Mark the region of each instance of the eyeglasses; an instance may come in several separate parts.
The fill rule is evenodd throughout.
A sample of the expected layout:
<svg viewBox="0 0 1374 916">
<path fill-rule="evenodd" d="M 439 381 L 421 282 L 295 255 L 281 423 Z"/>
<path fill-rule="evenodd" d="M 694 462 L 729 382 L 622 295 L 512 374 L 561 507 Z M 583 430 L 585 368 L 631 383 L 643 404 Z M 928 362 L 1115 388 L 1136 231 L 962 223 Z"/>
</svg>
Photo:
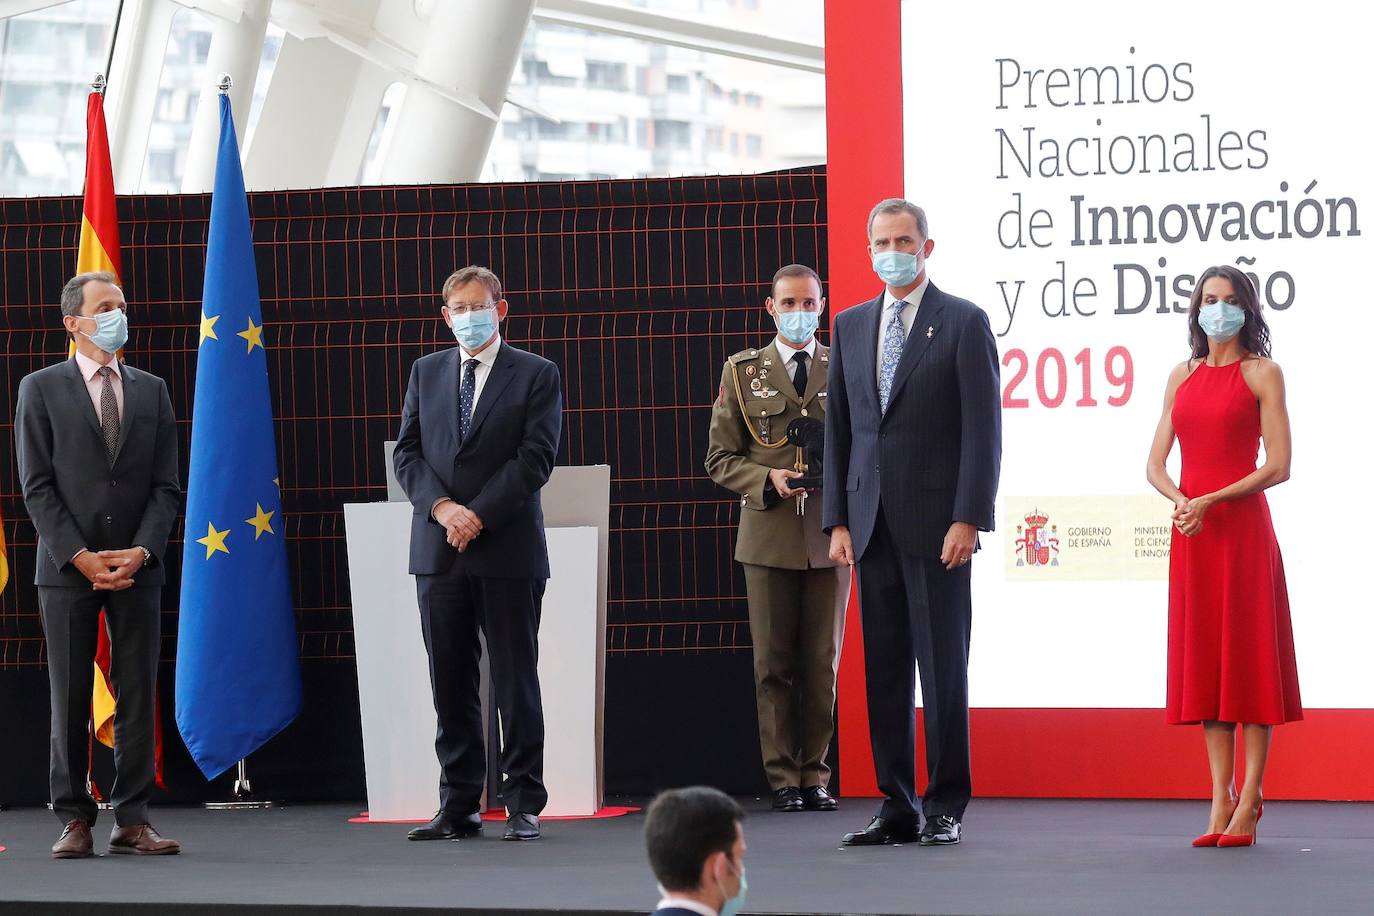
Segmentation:
<svg viewBox="0 0 1374 916">
<path fill-rule="evenodd" d="M 489 301 L 484 303 L 475 303 L 471 304 L 463 303 L 446 304 L 445 306 L 451 315 L 463 315 L 472 312 L 480 312 L 494 308 L 494 303 Z"/>
</svg>

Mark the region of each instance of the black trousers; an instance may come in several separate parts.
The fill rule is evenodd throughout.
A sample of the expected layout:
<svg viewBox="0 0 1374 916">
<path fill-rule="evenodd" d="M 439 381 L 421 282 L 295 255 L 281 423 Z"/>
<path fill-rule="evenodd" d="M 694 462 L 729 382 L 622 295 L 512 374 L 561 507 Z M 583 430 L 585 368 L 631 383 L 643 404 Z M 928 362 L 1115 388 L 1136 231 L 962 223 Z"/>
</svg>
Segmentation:
<svg viewBox="0 0 1374 916">
<path fill-rule="evenodd" d="M 111 644 L 111 678 L 116 699 L 114 760 L 116 777 L 110 796 L 117 825 L 130 826 L 148 823 L 148 807 L 155 781 L 154 713 L 160 634 L 160 585 L 113 592 L 64 587 L 38 587 L 40 610 L 45 631 L 51 702 L 50 793 L 54 812 L 62 823 L 78 818 L 94 824 L 98 808 L 86 789 L 89 745 L 88 736 L 100 610 L 105 607 Z"/>
<path fill-rule="evenodd" d="M 885 795 L 881 816 L 900 822 L 912 822 L 919 816 L 962 815 L 971 797 L 967 667 L 971 624 L 970 565 L 947 571 L 938 559 L 903 554 L 896 546 L 888 527 L 890 523 L 880 508 L 874 532 L 857 568 L 865 658 L 866 684 L 871 743 L 879 788 Z M 924 707 L 924 729 L 928 782 L 924 797 L 918 800 L 915 789 L 915 732 L 914 687 L 918 670 Z"/>
<path fill-rule="evenodd" d="M 417 576 L 418 601 L 437 718 L 436 750 L 440 765 L 440 805 L 443 810 L 459 816 L 477 812 L 485 783 L 486 759 L 479 690 L 480 631 L 486 639 L 492 688 L 501 724 L 502 795 L 509 813 L 540 814 L 548 799 L 543 780 L 544 723 L 537 669 L 539 620 L 546 579 L 489 578 L 462 572 L 456 566 L 449 573 Z"/>
</svg>

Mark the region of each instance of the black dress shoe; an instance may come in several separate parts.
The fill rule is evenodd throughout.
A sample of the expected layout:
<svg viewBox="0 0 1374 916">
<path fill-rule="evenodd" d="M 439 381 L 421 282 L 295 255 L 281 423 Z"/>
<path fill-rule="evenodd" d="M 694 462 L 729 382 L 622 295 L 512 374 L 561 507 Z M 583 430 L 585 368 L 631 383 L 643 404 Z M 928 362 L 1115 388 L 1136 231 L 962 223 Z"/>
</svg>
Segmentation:
<svg viewBox="0 0 1374 916">
<path fill-rule="evenodd" d="M 925 846 L 958 844 L 961 839 L 961 822 L 952 815 L 939 815 L 927 819 L 920 836 L 920 845 Z"/>
<path fill-rule="evenodd" d="M 802 790 L 803 800 L 805 809 L 809 811 L 837 811 L 837 801 L 828 792 L 824 786 L 811 786 Z"/>
<path fill-rule="evenodd" d="M 919 832 L 914 821 L 897 821 L 876 815 L 867 827 L 860 831 L 845 834 L 842 841 L 846 846 L 860 846 L 893 844 L 914 842 L 918 840 Z"/>
<path fill-rule="evenodd" d="M 790 812 L 798 812 L 804 810 L 804 803 L 801 790 L 797 787 L 784 787 L 774 791 L 772 795 L 772 808 L 777 811 Z"/>
<path fill-rule="evenodd" d="M 410 840 L 431 840 L 463 838 L 478 835 L 482 829 L 482 822 L 479 812 L 466 815 L 459 815 L 440 810 L 429 823 L 411 829 L 406 836 Z"/>
<path fill-rule="evenodd" d="M 540 838 L 540 824 L 538 815 L 522 813 L 511 814 L 507 821 L 503 839 L 515 841 L 522 840 L 534 840 Z"/>
</svg>

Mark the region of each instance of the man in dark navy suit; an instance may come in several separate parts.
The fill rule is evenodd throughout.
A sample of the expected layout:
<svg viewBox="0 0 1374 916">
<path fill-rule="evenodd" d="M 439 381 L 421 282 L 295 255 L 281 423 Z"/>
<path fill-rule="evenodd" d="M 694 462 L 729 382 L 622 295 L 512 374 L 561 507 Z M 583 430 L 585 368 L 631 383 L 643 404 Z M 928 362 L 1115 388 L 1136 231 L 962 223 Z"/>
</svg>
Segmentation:
<svg viewBox="0 0 1374 916">
<path fill-rule="evenodd" d="M 698 786 L 665 791 L 649 806 L 645 823 L 645 836 L 648 856 L 662 896 L 652 916 L 737 916 L 744 906 L 747 886 L 743 857 L 746 851 L 742 828 L 744 813 L 735 801 L 713 787 Z"/>
<path fill-rule="evenodd" d="M 416 576 L 420 613 L 438 722 L 436 749 L 441 766 L 439 811 L 431 822 L 408 833 L 414 840 L 475 836 L 481 829 L 479 805 L 487 771 L 479 692 L 479 628 L 486 638 L 493 688 L 502 726 L 502 793 L 508 812 L 505 840 L 536 839 L 547 792 L 542 781 L 544 726 L 537 663 L 541 603 L 549 573 L 540 491 L 550 477 L 561 433 L 561 380 L 555 364 L 503 342 L 498 329 L 509 308 L 494 272 L 472 265 L 453 273 L 444 284 L 442 314 L 459 345 L 417 360 L 412 369 L 393 458 L 396 476 L 413 505 L 409 571 Z"/>
<path fill-rule="evenodd" d="M 831 557 L 857 566 L 871 741 L 878 783 L 886 800 L 867 828 L 844 836 L 847 846 L 919 841 L 923 845 L 953 844 L 960 841 L 962 816 L 971 796 L 967 670 L 971 620 L 970 561 L 978 545 L 978 531 L 992 531 L 1001 453 L 999 360 L 987 315 L 973 303 L 945 294 L 928 281 L 925 264 L 934 247 L 922 209 L 895 197 L 876 204 L 868 221 L 869 253 L 886 290 L 874 299 L 836 315 L 833 326 L 826 438 L 823 528 L 831 533 Z M 923 700 L 928 783 L 923 798 L 916 798 L 914 687 L 918 669 Z"/>
</svg>

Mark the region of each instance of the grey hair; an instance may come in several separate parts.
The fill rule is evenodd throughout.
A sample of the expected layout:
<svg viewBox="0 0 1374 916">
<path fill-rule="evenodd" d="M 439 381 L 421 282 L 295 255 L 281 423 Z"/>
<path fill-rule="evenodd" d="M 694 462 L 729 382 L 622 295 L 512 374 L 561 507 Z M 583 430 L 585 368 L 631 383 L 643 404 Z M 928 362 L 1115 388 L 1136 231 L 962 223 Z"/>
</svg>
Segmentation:
<svg viewBox="0 0 1374 916">
<path fill-rule="evenodd" d="M 80 273 L 71 278 L 64 286 L 61 293 L 60 303 L 63 316 L 70 316 L 79 317 L 81 308 L 84 302 L 84 286 L 91 282 L 103 282 L 118 287 L 119 282 L 114 273 L 98 271 Z"/>
<path fill-rule="evenodd" d="M 502 298 L 502 288 L 501 281 L 495 273 L 486 267 L 478 265 L 470 265 L 457 270 L 448 277 L 443 285 L 441 297 L 445 302 L 454 289 L 474 281 L 482 283 L 487 289 L 493 302 L 498 301 Z"/>
<path fill-rule="evenodd" d="M 871 239 L 873 225 L 877 216 L 881 214 L 887 214 L 908 213 L 916 219 L 917 229 L 923 241 L 929 238 L 928 223 L 925 211 L 920 207 L 903 198 L 888 198 L 875 205 L 870 213 L 868 221 L 868 235 Z"/>
</svg>

